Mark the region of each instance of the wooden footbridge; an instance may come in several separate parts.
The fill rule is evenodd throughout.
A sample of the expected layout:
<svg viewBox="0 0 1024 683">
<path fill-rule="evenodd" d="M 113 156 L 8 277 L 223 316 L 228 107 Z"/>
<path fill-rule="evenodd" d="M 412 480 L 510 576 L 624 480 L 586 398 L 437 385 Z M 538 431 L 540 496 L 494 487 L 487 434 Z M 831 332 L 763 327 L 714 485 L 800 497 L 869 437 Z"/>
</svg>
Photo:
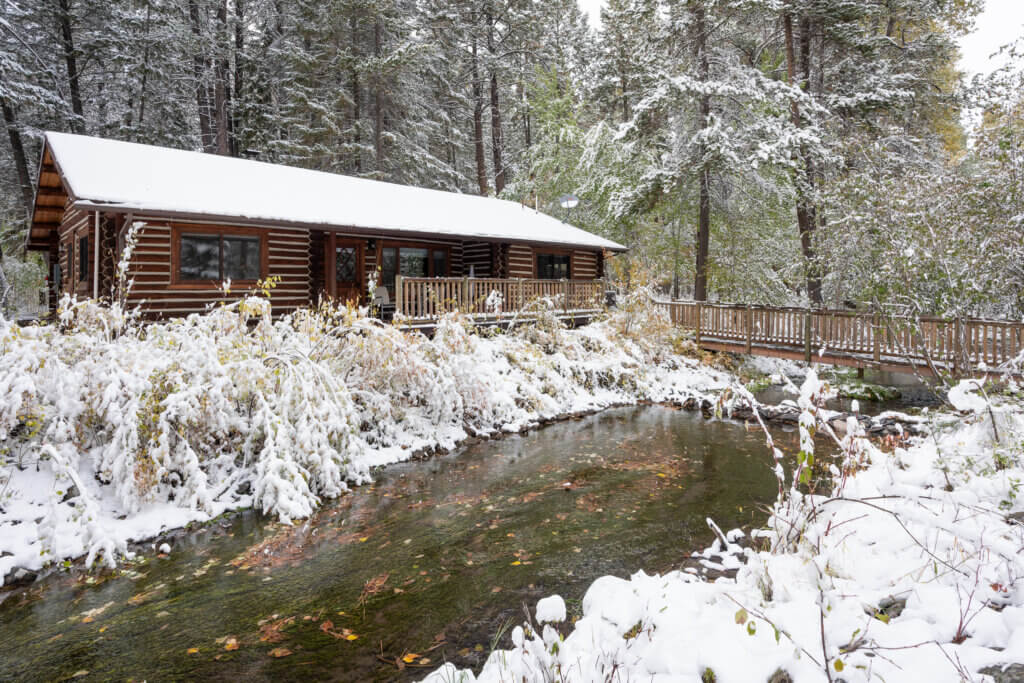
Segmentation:
<svg viewBox="0 0 1024 683">
<path fill-rule="evenodd" d="M 657 303 L 667 310 L 673 323 L 695 331 L 697 343 L 701 348 L 847 366 L 934 375 L 943 371 L 958 375 L 984 369 L 994 370 L 1019 356 L 1024 348 L 1024 323 L 978 319 L 896 318 L 870 313 L 820 309 L 776 308 L 728 304 L 674 301 Z"/>
</svg>

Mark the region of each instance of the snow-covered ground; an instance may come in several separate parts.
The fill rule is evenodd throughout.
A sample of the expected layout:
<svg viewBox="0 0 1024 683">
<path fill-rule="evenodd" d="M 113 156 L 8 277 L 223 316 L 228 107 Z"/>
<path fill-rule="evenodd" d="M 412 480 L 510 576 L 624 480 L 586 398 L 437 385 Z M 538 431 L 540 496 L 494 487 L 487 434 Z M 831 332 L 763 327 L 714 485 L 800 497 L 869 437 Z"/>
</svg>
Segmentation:
<svg viewBox="0 0 1024 683">
<path fill-rule="evenodd" d="M 662 315 L 649 307 L 629 305 L 607 320 L 570 332 L 549 315 L 506 334 L 474 334 L 456 313 L 441 320 L 433 339 L 383 325 L 353 310 L 321 309 L 271 321 L 268 299 L 253 296 L 203 315 L 146 326 L 134 325 L 121 311 L 87 302 L 64 301 L 60 326 L 20 327 L 0 322 L 0 577 L 85 555 L 87 562 L 113 563 L 136 541 L 237 508 L 254 507 L 287 521 L 308 516 L 320 503 L 370 479 L 371 469 L 435 448 L 450 449 L 468 436 L 520 430 L 557 416 L 639 401 L 682 401 L 727 387 L 730 377 L 670 352 L 674 333 Z"/>
<path fill-rule="evenodd" d="M 606 576 L 595 581 L 583 597 L 581 618 L 571 624 L 561 622 L 560 599 L 547 598 L 537 605 L 536 621 L 514 629 L 511 650 L 493 652 L 479 675 L 447 665 L 427 676 L 428 683 L 484 681 L 937 681 L 992 680 L 978 672 L 999 665 L 1024 662 L 1024 507 L 1019 488 L 1024 475 L 1024 410 L 1018 394 L 989 405 L 975 383 L 963 382 L 952 394 L 953 404 L 965 414 L 934 416 L 931 435 L 885 452 L 857 436 L 855 424 L 836 447 L 841 459 L 831 468 L 836 486 L 825 495 L 802 495 L 791 488 L 790 478 L 767 526 L 741 547 L 742 531 L 734 530 L 702 554 L 716 565 L 740 568 L 734 579 L 720 578 L 712 583 L 685 571 L 652 576 L 639 570 L 628 579 Z M 802 437 L 821 426 L 813 404 L 823 388 L 811 372 L 800 393 Z"/>
</svg>

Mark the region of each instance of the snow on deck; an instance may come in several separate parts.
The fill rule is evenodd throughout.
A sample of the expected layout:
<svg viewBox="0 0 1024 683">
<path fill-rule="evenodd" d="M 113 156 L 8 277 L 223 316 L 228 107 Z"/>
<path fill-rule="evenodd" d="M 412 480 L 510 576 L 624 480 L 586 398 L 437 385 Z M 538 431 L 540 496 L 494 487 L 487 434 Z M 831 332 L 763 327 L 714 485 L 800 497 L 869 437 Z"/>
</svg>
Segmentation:
<svg viewBox="0 0 1024 683">
<path fill-rule="evenodd" d="M 281 222 L 370 229 L 392 232 L 434 233 L 455 237 L 531 242 L 623 251 L 626 247 L 570 225 L 517 202 L 402 185 L 223 156 L 48 131 L 45 138 L 78 206 L 112 208 L 175 214 L 202 214 L 253 221 Z"/>
</svg>

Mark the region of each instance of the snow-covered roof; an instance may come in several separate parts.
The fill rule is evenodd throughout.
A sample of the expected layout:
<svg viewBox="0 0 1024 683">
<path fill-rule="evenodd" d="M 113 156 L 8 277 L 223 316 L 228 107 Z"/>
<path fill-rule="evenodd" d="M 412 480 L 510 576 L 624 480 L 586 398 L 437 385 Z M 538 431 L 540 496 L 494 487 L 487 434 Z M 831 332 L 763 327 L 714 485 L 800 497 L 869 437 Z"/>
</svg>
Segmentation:
<svg viewBox="0 0 1024 683">
<path fill-rule="evenodd" d="M 56 164 L 77 207 L 115 209 L 194 217 L 203 216 L 318 226 L 347 227 L 394 233 L 436 234 L 465 239 L 503 240 L 623 251 L 625 247 L 516 202 L 415 187 L 229 157 L 49 131 L 45 137 Z"/>
</svg>

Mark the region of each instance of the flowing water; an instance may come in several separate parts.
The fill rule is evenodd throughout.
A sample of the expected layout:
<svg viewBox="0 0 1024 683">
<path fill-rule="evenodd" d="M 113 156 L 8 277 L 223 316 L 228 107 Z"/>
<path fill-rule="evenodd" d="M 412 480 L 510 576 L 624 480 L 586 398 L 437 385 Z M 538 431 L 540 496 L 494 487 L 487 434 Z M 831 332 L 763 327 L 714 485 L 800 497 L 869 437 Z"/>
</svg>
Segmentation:
<svg viewBox="0 0 1024 683">
<path fill-rule="evenodd" d="M 584 589 L 598 576 L 663 571 L 679 567 L 682 559 L 713 540 L 704 518 L 713 517 L 723 529 L 761 524 L 777 489 L 763 435 L 731 421 L 706 421 L 698 415 L 658 405 L 615 409 L 500 440 L 479 442 L 446 456 L 392 466 L 377 473 L 376 482 L 324 507 L 314 519 L 288 527 L 247 512 L 216 521 L 206 528 L 177 535 L 167 557 L 147 548 L 142 561 L 98 577 L 75 572 L 53 575 L 0 604 L 0 680 L 109 680 L 250 679 L 403 680 L 418 677 L 446 660 L 478 669 L 492 647 L 491 637 L 505 622 L 520 623 L 539 598 L 556 592 L 566 598 L 571 614 L 579 614 Z M 776 438 L 791 452 L 795 435 L 779 433 Z"/>
</svg>

